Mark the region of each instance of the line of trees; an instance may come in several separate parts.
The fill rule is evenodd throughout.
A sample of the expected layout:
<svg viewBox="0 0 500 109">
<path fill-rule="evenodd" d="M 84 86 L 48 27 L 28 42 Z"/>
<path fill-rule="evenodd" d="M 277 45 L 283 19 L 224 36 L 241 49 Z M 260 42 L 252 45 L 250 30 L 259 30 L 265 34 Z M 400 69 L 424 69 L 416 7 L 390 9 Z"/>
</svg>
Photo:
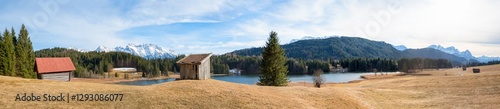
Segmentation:
<svg viewBox="0 0 500 109">
<path fill-rule="evenodd" d="M 229 70 L 229 65 L 222 62 L 224 61 L 220 58 L 216 58 L 220 56 L 213 56 L 211 59 L 211 70 L 212 70 L 211 72 L 215 74 L 227 74 L 231 73 L 229 72 L 230 68 Z"/>
<path fill-rule="evenodd" d="M 467 63 L 467 66 L 480 66 L 489 65 L 500 64 L 500 60 L 492 60 L 494 61 L 483 62 L 485 63 L 475 62 Z"/>
<path fill-rule="evenodd" d="M 228 70 L 231 69 L 240 69 L 242 74 L 260 74 L 260 66 L 259 66 L 262 62 L 262 57 L 260 56 L 239 56 L 235 54 L 227 54 L 223 55 L 220 55 L 212 56 L 212 72 L 216 74 L 229 74 Z M 289 58 L 288 60 L 287 58 L 286 64 L 285 64 L 289 71 L 288 74 L 312 74 L 317 70 L 321 70 L 324 72 L 330 72 L 330 63 L 332 62 L 320 60 L 305 60 Z"/>
<path fill-rule="evenodd" d="M 450 61 L 446 59 L 438 59 L 420 58 L 410 58 L 412 59 L 407 58 L 403 58 L 398 61 L 398 65 L 399 71 L 405 72 L 409 72 L 410 70 L 414 70 L 431 69 L 448 68 L 452 68 L 452 65 Z"/>
<path fill-rule="evenodd" d="M 37 78 L 37 74 L 34 70 L 35 66 L 35 61 L 33 48 L 32 43 L 30 39 L 28 31 L 23 23 L 21 27 L 19 34 L 16 35 L 15 31 L 12 27 L 10 31 L 6 28 L 2 35 L 0 35 L 0 75 L 12 76 L 16 76 L 26 78 Z"/>
<path fill-rule="evenodd" d="M 361 58 L 355 58 L 351 59 L 343 59 L 339 61 L 339 63 L 342 67 L 347 68 L 351 72 L 370 72 L 374 70 L 375 68 L 377 71 L 388 72 L 396 71 L 398 70 L 396 62 L 393 60 L 389 59 L 373 58 L 375 59 Z"/>
<path fill-rule="evenodd" d="M 433 68 L 431 69 L 442 68 L 451 68 L 452 66 L 450 61 L 446 59 L 439 59 L 417 58 L 403 58 L 399 60 L 388 59 L 378 58 L 355 58 L 343 59 L 336 61 L 332 59 L 326 60 L 305 60 L 289 58 L 285 64 L 289 70 L 288 74 L 313 74 L 317 70 L 321 70 L 324 72 L 330 72 L 331 68 L 341 67 L 348 68 L 348 72 L 371 72 L 375 70 L 381 72 L 390 72 L 397 71 L 408 72 L 408 70 L 426 69 Z M 239 56 L 235 54 L 226 54 L 224 55 L 212 56 L 212 69 L 214 73 L 224 72 L 230 69 L 240 69 L 242 74 L 260 74 L 259 68 L 261 67 L 257 66 L 263 61 L 259 61 L 263 58 L 260 56 Z"/>
<path fill-rule="evenodd" d="M 260 69 L 259 65 L 261 62 L 262 57 L 252 56 L 240 56 L 229 54 L 225 54 L 227 55 L 218 55 L 212 56 L 211 60 L 212 68 L 212 72 L 216 74 L 226 74 L 229 69 L 240 69 L 242 74 L 260 74 Z"/>
<path fill-rule="evenodd" d="M 84 52 L 84 53 L 69 49 L 55 47 L 57 48 L 43 49 L 35 52 L 36 57 L 70 57 L 72 60 L 76 68 L 76 71 L 74 71 L 74 77 L 86 78 L 90 77 L 103 76 L 105 72 L 111 72 L 112 68 L 127 67 L 136 68 L 138 72 L 142 72 L 144 77 L 149 77 L 168 76 L 168 71 L 172 71 L 176 72 L 179 67 L 174 63 L 184 57 L 184 55 L 178 56 L 177 58 L 171 59 L 167 58 L 163 59 L 147 59 L 127 53 L 121 52 Z"/>
</svg>

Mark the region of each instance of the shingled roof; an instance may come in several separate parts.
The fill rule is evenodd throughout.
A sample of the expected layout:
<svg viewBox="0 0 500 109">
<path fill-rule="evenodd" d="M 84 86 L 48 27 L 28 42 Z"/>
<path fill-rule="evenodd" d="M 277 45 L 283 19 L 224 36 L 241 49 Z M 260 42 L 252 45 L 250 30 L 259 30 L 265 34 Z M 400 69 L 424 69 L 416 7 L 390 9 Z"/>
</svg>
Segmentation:
<svg viewBox="0 0 500 109">
<path fill-rule="evenodd" d="M 205 59 L 210 57 L 213 54 L 209 53 L 207 54 L 191 54 L 188 56 L 178 61 L 177 63 L 182 64 L 201 64 L 201 61 L 205 60 Z"/>
<path fill-rule="evenodd" d="M 39 74 L 48 73 L 59 72 L 70 71 L 74 71 L 75 69 L 74 65 L 69 57 L 64 57 L 60 58 L 36 58 L 36 64 L 37 70 Z"/>
</svg>

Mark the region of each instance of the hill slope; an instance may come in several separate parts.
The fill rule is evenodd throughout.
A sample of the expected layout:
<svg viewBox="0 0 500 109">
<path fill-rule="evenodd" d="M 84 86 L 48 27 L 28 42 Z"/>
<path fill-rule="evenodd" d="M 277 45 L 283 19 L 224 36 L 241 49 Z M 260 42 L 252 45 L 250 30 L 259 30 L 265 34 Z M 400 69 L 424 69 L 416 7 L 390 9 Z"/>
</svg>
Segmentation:
<svg viewBox="0 0 500 109">
<path fill-rule="evenodd" d="M 413 58 L 417 57 L 422 58 L 441 59 L 447 59 L 455 66 L 459 66 L 464 64 L 468 61 L 464 58 L 460 57 L 450 54 L 442 52 L 442 51 L 431 48 L 424 48 L 420 49 L 408 49 L 401 52 L 406 55 L 402 56 L 405 58 Z"/>
<path fill-rule="evenodd" d="M 331 37 L 323 39 L 316 39 L 300 40 L 289 44 L 281 45 L 285 50 L 287 57 L 291 58 L 306 59 L 324 59 L 333 58 L 337 59 L 342 58 L 358 57 L 367 58 L 400 58 L 402 53 L 392 47 L 393 46 L 384 42 L 372 41 L 367 39 L 355 37 L 347 37 L 343 36 L 341 37 Z M 242 56 L 260 55 L 262 51 L 262 47 L 257 48 L 253 48 L 238 50 L 231 52 L 231 54 L 244 55 Z"/>
<path fill-rule="evenodd" d="M 325 60 L 331 58 L 337 59 L 350 58 L 389 58 L 393 59 L 406 58 L 418 58 L 447 59 L 451 61 L 454 65 L 459 65 L 464 64 L 468 61 L 464 58 L 460 57 L 437 50 L 429 48 L 419 49 L 409 49 L 402 51 L 397 50 L 391 45 L 381 41 L 374 41 L 362 38 L 356 37 L 344 37 L 333 37 L 318 39 L 310 39 L 295 41 L 295 42 L 283 45 L 282 46 L 285 50 L 287 57 L 291 58 L 302 59 L 321 59 Z M 256 56 L 260 55 L 262 51 L 262 47 L 257 48 L 253 48 L 238 50 L 229 53 L 234 54 L 246 56 Z"/>
</svg>

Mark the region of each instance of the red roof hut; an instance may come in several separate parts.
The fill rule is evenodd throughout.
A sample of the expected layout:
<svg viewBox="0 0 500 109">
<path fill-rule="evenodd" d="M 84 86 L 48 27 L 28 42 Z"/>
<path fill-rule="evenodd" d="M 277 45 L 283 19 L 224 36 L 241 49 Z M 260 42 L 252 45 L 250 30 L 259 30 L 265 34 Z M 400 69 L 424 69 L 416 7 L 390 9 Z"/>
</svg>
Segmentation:
<svg viewBox="0 0 500 109">
<path fill-rule="evenodd" d="M 39 79 L 48 80 L 53 80 L 70 81 L 71 72 L 75 70 L 75 66 L 74 65 L 69 57 L 64 57 L 60 58 L 36 58 L 36 69 L 38 73 L 38 77 Z"/>
</svg>

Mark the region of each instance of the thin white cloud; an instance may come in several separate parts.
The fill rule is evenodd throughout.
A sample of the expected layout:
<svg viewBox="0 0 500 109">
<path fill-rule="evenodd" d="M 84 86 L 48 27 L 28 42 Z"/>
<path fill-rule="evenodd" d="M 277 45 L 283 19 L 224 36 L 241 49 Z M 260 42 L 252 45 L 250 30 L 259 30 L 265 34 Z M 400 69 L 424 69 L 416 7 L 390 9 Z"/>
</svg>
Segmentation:
<svg viewBox="0 0 500 109">
<path fill-rule="evenodd" d="M 89 49 L 93 49 L 99 45 L 112 46 L 123 45 L 127 43 L 153 43 L 172 48 L 180 53 L 191 53 L 201 49 L 218 53 L 223 53 L 254 46 L 262 46 L 271 31 L 277 31 L 283 45 L 293 39 L 298 39 L 304 36 L 328 36 L 337 35 L 356 36 L 386 42 L 397 45 L 406 45 L 412 48 L 418 48 L 425 47 L 431 44 L 453 45 L 461 49 L 468 49 L 477 56 L 482 55 L 500 56 L 496 51 L 500 51 L 500 48 L 494 47 L 500 45 L 500 15 L 499 7 L 500 1 L 494 0 L 385 0 L 374 1 L 354 0 L 324 0 L 308 1 L 302 0 L 280 1 L 246 1 L 208 0 L 189 0 L 185 1 L 167 0 L 151 0 L 135 1 L 118 5 L 113 1 L 104 1 L 100 0 L 90 1 L 69 1 L 58 6 L 59 11 L 48 16 L 48 24 L 35 29 L 40 33 L 30 30 L 34 44 L 60 46 L 69 46 Z M 4 10 L 0 11 L 0 16 L 7 16 L 0 18 L 0 24 L 5 24 L 9 27 L 24 23 L 23 18 L 30 20 L 39 12 L 46 13 L 41 5 L 35 2 L 11 1 L 11 3 L 0 5 Z M 196 27 L 189 27 L 203 31 L 186 31 L 186 33 L 153 33 L 149 36 L 122 34 L 122 32 L 146 26 L 157 25 L 168 25 L 182 22 L 186 23 L 201 22 L 209 22 L 221 24 L 217 27 L 207 29 Z M 52 41 L 57 39 L 65 41 Z"/>
<path fill-rule="evenodd" d="M 425 47 L 431 44 L 447 44 L 472 51 L 475 55 L 486 54 L 494 56 L 500 56 L 500 54 L 486 51 L 498 51 L 500 48 L 481 46 L 478 45 L 489 43 L 489 46 L 500 46 L 499 35 L 500 23 L 499 1 L 489 0 L 427 0 L 409 1 L 411 0 L 389 1 L 338 1 L 334 2 L 328 1 L 299 1 L 301 0 L 282 4 L 276 9 L 255 19 L 250 20 L 245 23 L 240 24 L 241 29 L 246 31 L 250 34 L 264 34 L 271 30 L 275 30 L 284 35 L 282 43 L 286 43 L 293 38 L 297 39 L 304 36 L 315 36 L 319 37 L 323 36 L 340 35 L 354 36 L 363 37 L 374 40 L 385 41 L 397 45 L 406 45 L 413 48 L 418 48 Z"/>
</svg>

